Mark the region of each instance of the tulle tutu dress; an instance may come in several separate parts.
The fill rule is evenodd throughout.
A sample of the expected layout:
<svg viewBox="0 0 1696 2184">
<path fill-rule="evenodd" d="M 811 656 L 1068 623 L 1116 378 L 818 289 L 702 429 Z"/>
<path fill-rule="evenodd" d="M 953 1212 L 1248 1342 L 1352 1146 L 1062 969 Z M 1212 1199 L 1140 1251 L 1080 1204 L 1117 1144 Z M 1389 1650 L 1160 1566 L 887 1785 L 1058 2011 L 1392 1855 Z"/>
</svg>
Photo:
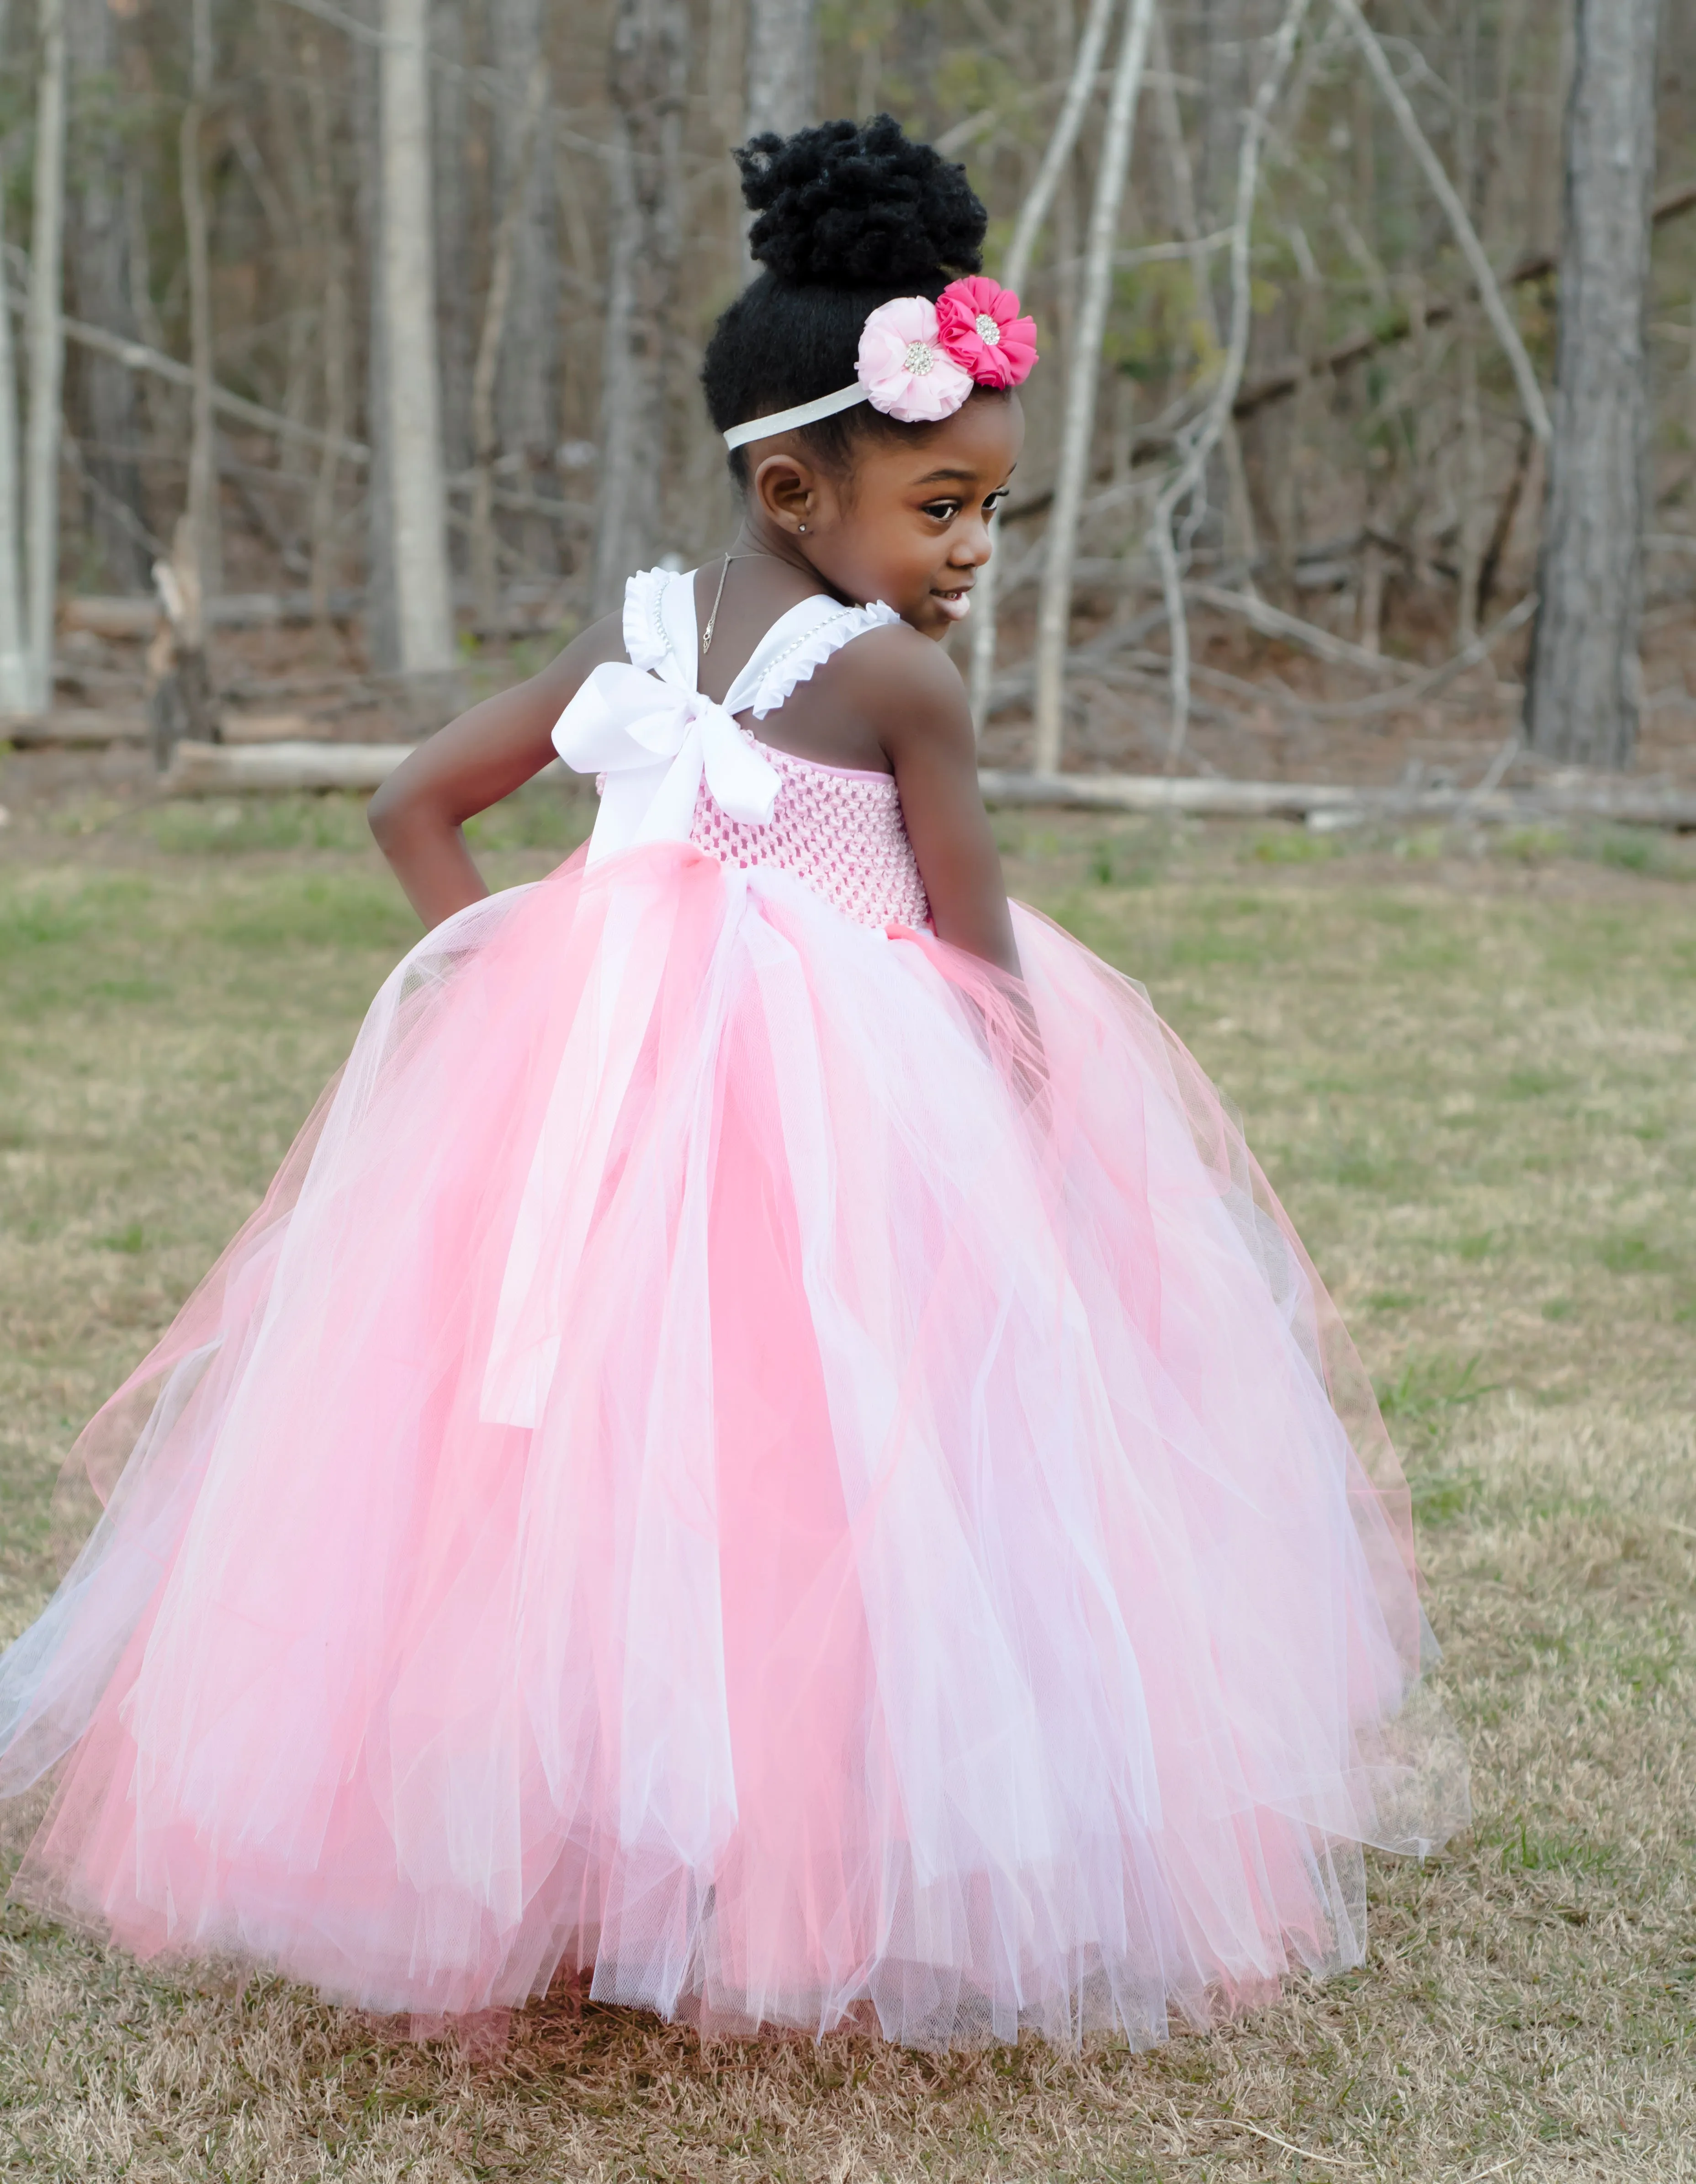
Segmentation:
<svg viewBox="0 0 1696 2184">
<path fill-rule="evenodd" d="M 1299 1244 L 1211 1086 L 1136 987 L 1030 910 L 1014 911 L 1026 990 L 935 939 L 892 781 L 786 756 L 742 730 L 889 610 L 809 599 L 774 626 L 720 708 L 699 697 L 692 580 L 650 571 L 628 588 L 626 665 L 597 670 L 555 732 L 566 759 L 604 777 L 596 837 L 549 878 L 471 906 L 431 933 L 395 970 L 261 1206 L 76 1449 L 104 1511 L 51 1604 L 0 1662 L 0 1789 L 59 1773 L 17 1892 L 148 1958 L 258 1961 L 350 2003 L 432 2020 L 522 2004 L 564 1971 L 592 1968 L 591 1994 L 722 2030 L 859 2027 L 922 2046 L 1106 2033 L 1141 2044 L 1270 1995 L 1287 1970 L 1358 1963 L 1364 1942 L 1363 1845 L 1424 1852 L 1465 1817 L 1465 1763 L 1429 1688 L 1406 1494 L 1359 1363 Z"/>
</svg>

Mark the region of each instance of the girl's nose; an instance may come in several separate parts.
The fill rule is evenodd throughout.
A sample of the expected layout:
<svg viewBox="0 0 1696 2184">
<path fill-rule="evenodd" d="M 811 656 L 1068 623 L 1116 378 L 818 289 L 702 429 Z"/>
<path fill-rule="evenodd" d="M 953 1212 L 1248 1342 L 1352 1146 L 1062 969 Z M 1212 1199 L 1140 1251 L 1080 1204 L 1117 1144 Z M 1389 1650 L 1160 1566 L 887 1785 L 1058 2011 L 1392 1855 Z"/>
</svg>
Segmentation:
<svg viewBox="0 0 1696 2184">
<path fill-rule="evenodd" d="M 950 565 L 976 569 L 993 557 L 994 544 L 988 518 L 979 512 L 953 545 L 949 556 Z"/>
</svg>

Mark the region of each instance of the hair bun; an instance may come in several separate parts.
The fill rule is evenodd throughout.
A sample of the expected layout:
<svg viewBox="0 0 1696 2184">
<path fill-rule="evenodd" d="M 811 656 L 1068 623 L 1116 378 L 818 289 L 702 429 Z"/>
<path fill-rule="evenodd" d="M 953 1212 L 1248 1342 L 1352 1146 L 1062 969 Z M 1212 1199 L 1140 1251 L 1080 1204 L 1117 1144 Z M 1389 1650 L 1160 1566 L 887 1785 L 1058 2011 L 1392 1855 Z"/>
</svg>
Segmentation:
<svg viewBox="0 0 1696 2184">
<path fill-rule="evenodd" d="M 980 270 L 987 216 L 960 165 L 945 161 L 931 146 L 909 140 L 892 116 L 881 114 L 862 125 L 848 120 L 828 121 L 785 138 L 765 133 L 736 152 L 746 203 L 757 214 L 749 236 L 750 253 L 778 280 L 795 286 L 884 287 Z"/>
</svg>

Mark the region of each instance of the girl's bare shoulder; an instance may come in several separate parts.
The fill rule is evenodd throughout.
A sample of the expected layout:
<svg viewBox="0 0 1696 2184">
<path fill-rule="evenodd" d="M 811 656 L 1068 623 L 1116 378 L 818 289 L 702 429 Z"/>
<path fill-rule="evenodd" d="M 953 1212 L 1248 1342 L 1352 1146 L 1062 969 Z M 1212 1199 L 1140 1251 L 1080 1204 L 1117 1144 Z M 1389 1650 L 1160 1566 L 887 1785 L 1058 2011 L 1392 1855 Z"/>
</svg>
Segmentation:
<svg viewBox="0 0 1696 2184">
<path fill-rule="evenodd" d="M 621 612 L 614 612 L 598 618 L 576 634 L 534 680 L 538 685 L 547 684 L 552 692 L 560 696 L 562 704 L 568 701 L 598 666 L 626 660 Z"/>
<path fill-rule="evenodd" d="M 831 660 L 840 699 L 876 725 L 878 739 L 898 772 L 903 754 L 919 742 L 970 749 L 973 738 L 969 704 L 960 674 L 940 644 L 903 622 L 881 626 L 855 639 Z"/>
</svg>

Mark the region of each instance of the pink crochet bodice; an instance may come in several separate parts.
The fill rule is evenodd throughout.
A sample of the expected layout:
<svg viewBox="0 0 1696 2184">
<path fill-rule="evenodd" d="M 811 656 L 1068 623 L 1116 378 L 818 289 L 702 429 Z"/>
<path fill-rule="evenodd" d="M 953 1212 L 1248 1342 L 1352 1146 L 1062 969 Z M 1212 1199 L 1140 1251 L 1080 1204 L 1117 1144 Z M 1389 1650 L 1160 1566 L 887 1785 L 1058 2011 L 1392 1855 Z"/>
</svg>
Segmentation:
<svg viewBox="0 0 1696 2184">
<path fill-rule="evenodd" d="M 689 839 L 728 866 L 787 870 L 857 923 L 881 928 L 893 922 L 915 928 L 929 923 L 929 903 L 904 825 L 897 785 L 891 776 L 834 768 L 790 755 L 749 736 L 748 739 L 781 777 L 772 818 L 764 825 L 737 822 L 721 811 L 703 779 L 697 802 Z"/>
<path fill-rule="evenodd" d="M 742 739 L 779 777 L 770 819 L 759 823 L 731 816 L 715 799 L 706 772 L 697 793 L 687 838 L 727 866 L 787 872 L 853 921 L 875 928 L 929 924 L 930 909 L 892 777 L 834 767 L 787 754 L 740 728 Z M 726 694 L 723 712 L 763 721 L 843 645 L 867 632 L 899 621 L 893 610 L 881 603 L 851 607 L 814 596 L 787 612 L 767 632 Z M 681 691 L 697 691 L 699 660 L 692 573 L 653 570 L 632 577 L 626 588 L 622 631 L 630 663 Z"/>
</svg>

